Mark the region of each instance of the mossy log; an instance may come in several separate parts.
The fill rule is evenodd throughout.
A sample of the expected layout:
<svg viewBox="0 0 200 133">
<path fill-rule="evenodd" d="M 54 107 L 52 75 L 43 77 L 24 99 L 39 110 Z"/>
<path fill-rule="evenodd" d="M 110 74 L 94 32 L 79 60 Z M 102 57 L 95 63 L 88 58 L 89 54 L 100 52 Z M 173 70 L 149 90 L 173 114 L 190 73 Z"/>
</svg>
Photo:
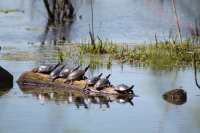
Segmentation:
<svg viewBox="0 0 200 133">
<path fill-rule="evenodd" d="M 187 100 L 187 96 L 186 92 L 182 89 L 175 89 L 170 91 L 169 91 L 163 94 L 163 98 L 170 103 L 178 105 L 184 104 Z"/>
<path fill-rule="evenodd" d="M 85 87 L 86 83 L 86 81 L 84 80 L 78 81 L 74 81 L 73 84 L 64 83 L 64 79 L 61 78 L 57 79 L 53 82 L 50 80 L 48 75 L 39 73 L 35 73 L 31 71 L 27 71 L 29 72 L 24 72 L 19 78 L 17 82 L 20 88 L 27 91 L 29 88 L 30 90 L 34 88 L 39 90 L 43 89 L 44 90 L 50 90 L 54 89 L 62 91 L 63 90 L 76 90 L 82 92 L 83 92 L 83 88 Z M 112 94 L 113 95 L 123 95 L 121 94 L 120 94 L 116 91 L 115 91 L 113 87 L 108 87 L 100 91 L 98 91 L 93 87 L 89 87 L 90 91 L 91 89 L 91 94 L 96 95 Z"/>
</svg>

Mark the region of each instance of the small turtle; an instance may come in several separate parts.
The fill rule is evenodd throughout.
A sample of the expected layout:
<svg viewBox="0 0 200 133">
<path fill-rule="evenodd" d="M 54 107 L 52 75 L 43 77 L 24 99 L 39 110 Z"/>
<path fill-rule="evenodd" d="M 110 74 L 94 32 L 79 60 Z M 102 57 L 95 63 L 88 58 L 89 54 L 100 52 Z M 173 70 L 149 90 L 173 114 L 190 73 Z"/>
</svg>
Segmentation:
<svg viewBox="0 0 200 133">
<path fill-rule="evenodd" d="M 66 68 L 61 71 L 59 75 L 60 78 L 67 78 L 67 77 L 70 73 L 79 69 L 80 67 L 80 65 L 78 66 L 73 69 Z"/>
<path fill-rule="evenodd" d="M 69 81 L 71 81 L 71 83 L 75 80 L 81 80 L 86 78 L 85 75 L 86 70 L 87 71 L 90 66 L 89 65 L 83 70 L 77 70 L 70 73 L 67 78 L 64 82 L 65 83 Z"/>
<path fill-rule="evenodd" d="M 110 73 L 109 75 L 108 75 L 104 78 L 98 80 L 94 87 L 97 88 L 95 89 L 99 91 L 105 88 L 106 87 L 110 86 L 110 81 L 108 80 L 111 75 Z"/>
<path fill-rule="evenodd" d="M 62 71 L 65 66 L 66 65 L 61 65 L 59 66 L 54 70 L 50 73 L 49 78 L 53 80 L 51 81 L 57 80 L 55 79 L 59 78 L 59 75 L 61 71 Z"/>
<path fill-rule="evenodd" d="M 32 71 L 35 72 L 47 74 L 49 74 L 61 64 L 59 63 L 51 65 L 42 65 L 33 69 Z"/>
<path fill-rule="evenodd" d="M 100 73 L 99 75 L 88 80 L 87 81 L 87 85 L 90 86 L 94 86 L 98 81 L 101 77 L 103 73 Z"/>
<path fill-rule="evenodd" d="M 121 94 L 134 94 L 133 90 L 131 89 L 135 86 L 134 85 L 130 86 L 130 87 L 124 84 L 121 84 L 119 85 L 115 87 L 114 86 L 115 91 L 116 91 Z"/>
</svg>

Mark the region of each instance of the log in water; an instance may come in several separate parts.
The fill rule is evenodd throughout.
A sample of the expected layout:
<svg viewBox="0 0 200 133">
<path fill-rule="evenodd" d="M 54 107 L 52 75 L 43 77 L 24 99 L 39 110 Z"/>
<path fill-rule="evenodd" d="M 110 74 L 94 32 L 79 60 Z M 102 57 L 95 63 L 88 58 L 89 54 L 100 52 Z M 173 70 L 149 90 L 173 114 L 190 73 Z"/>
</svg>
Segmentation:
<svg viewBox="0 0 200 133">
<path fill-rule="evenodd" d="M 64 79 L 61 78 L 57 79 L 53 82 L 49 79 L 49 75 L 39 73 L 35 73 L 31 71 L 27 71 L 29 72 L 24 72 L 19 78 L 17 82 L 20 88 L 25 89 L 31 88 L 31 89 L 35 88 L 36 89 L 44 89 L 51 90 L 49 89 L 64 90 L 66 89 L 71 90 L 77 90 L 81 92 L 85 92 L 83 90 L 84 86 L 85 88 L 86 82 L 85 80 L 78 81 L 74 81 L 73 84 L 64 83 Z M 113 87 L 108 87 L 100 91 L 97 91 L 94 87 L 90 87 L 88 88 L 92 91 L 90 93 L 94 95 L 112 94 L 113 95 L 123 95 L 121 94 L 120 94 L 116 91 L 115 91 Z"/>
</svg>

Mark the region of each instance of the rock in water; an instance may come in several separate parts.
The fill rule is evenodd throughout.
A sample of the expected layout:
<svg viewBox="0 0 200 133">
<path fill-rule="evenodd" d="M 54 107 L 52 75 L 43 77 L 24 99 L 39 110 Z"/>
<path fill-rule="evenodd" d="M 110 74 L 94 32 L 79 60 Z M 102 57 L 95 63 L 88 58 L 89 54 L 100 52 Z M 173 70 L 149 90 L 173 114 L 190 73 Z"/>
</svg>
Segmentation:
<svg viewBox="0 0 200 133">
<path fill-rule="evenodd" d="M 184 104 L 187 100 L 187 93 L 182 89 L 176 89 L 169 91 L 163 94 L 163 98 L 170 103 L 178 105 Z"/>
<path fill-rule="evenodd" d="M 0 90 L 3 91 L 6 89 L 12 88 L 13 84 L 13 78 L 12 74 L 11 74 L 6 70 L 2 67 L 0 65 Z"/>
</svg>

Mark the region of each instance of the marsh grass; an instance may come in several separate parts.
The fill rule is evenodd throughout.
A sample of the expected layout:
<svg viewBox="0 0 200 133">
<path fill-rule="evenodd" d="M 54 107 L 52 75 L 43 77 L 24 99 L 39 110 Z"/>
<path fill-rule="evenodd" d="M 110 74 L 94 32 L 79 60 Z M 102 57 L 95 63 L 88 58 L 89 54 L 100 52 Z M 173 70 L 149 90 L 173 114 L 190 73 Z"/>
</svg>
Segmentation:
<svg viewBox="0 0 200 133">
<path fill-rule="evenodd" d="M 117 45 L 111 42 L 103 42 L 105 43 L 99 42 L 95 44 L 97 45 L 84 44 L 79 46 L 79 51 L 83 54 L 105 55 L 108 55 L 110 59 L 109 59 L 111 63 L 112 61 L 110 60 L 114 59 L 119 61 L 122 63 L 128 63 L 133 64 L 137 63 L 142 64 L 146 66 L 150 66 L 156 69 L 159 68 L 163 69 L 167 68 L 182 67 L 192 66 L 193 58 L 192 53 L 197 53 L 197 59 L 200 59 L 200 45 L 196 45 L 191 42 L 190 40 L 180 43 L 173 41 L 168 40 L 170 41 L 160 42 L 155 43 L 157 44 L 141 45 L 134 46 L 122 45 Z"/>
</svg>

